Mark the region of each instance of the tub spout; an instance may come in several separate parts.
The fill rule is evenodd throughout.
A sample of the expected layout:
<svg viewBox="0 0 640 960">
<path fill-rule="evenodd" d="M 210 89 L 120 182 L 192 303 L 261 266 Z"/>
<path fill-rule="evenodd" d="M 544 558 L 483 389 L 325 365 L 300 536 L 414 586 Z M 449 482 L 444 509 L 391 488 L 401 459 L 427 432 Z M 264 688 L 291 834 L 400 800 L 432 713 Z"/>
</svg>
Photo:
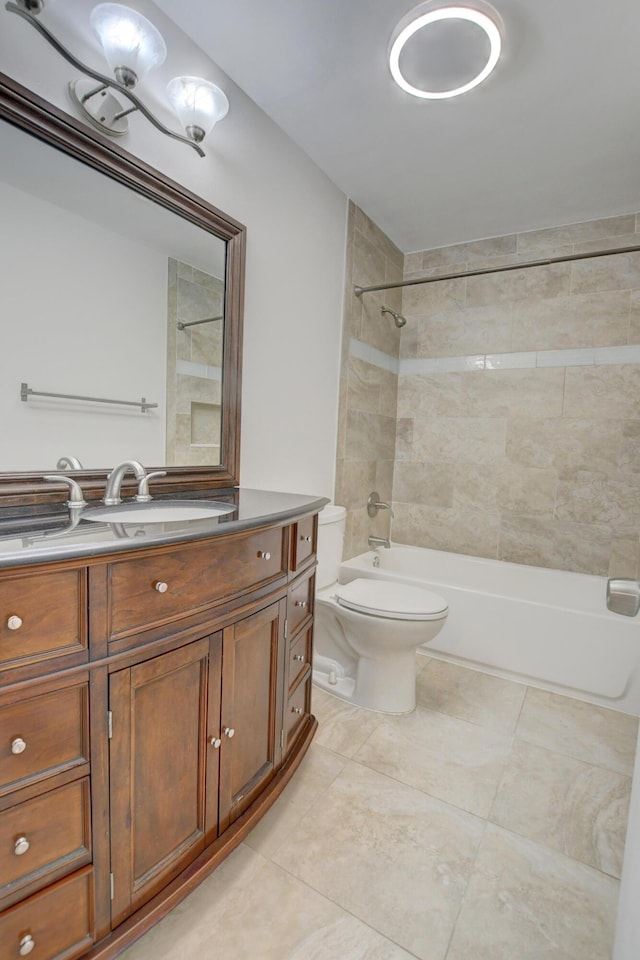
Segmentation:
<svg viewBox="0 0 640 960">
<path fill-rule="evenodd" d="M 389 539 L 375 536 L 368 536 L 368 543 L 370 547 L 382 546 L 388 549 L 390 548 L 391 544 Z"/>
</svg>

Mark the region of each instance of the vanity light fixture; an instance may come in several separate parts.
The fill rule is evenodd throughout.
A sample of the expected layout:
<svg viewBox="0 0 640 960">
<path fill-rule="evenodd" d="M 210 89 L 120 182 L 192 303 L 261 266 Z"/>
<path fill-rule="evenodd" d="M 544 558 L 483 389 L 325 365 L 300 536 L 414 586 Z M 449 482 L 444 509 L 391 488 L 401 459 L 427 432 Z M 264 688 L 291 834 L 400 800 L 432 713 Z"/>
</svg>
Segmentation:
<svg viewBox="0 0 640 960">
<path fill-rule="evenodd" d="M 190 146 L 201 156 L 206 156 L 200 144 L 216 123 L 225 117 L 229 108 L 227 97 L 219 87 L 206 80 L 193 76 L 175 78 L 167 85 L 167 97 L 184 127 L 186 136 L 174 132 L 154 116 L 132 90 L 151 68 L 163 64 L 167 53 L 166 45 L 160 33 L 150 21 L 133 9 L 118 3 L 100 3 L 91 11 L 90 20 L 114 77 L 104 75 L 83 63 L 56 38 L 38 17 L 45 5 L 45 0 L 9 0 L 4 9 L 25 19 L 74 67 L 87 76 L 69 83 L 69 97 L 87 121 L 109 136 L 121 136 L 129 132 L 128 114 L 139 111 L 161 132 Z"/>
<path fill-rule="evenodd" d="M 429 0 L 414 9 L 398 23 L 393 33 L 389 53 L 389 65 L 394 81 L 406 92 L 422 99 L 446 99 L 465 93 L 481 83 L 494 69 L 500 56 L 502 44 L 502 25 L 498 15 L 489 4 L 479 2 L 478 7 L 461 5 L 449 6 L 435 6 L 433 0 Z M 438 62 L 435 68 L 436 75 L 439 69 L 446 75 L 445 63 L 455 63 L 460 73 L 452 86 L 442 89 L 427 89 L 409 81 L 401 64 L 401 54 L 410 52 L 409 43 L 421 31 L 423 42 L 432 41 L 431 51 Z M 432 29 L 433 37 L 429 38 L 429 28 L 437 24 L 442 36 L 435 41 L 436 34 Z M 448 44 L 455 46 L 458 42 L 455 33 L 456 28 L 460 36 L 460 50 L 446 49 Z M 482 67 L 469 77 L 468 71 L 479 67 L 482 62 Z M 468 67 L 463 61 L 467 55 L 471 59 Z M 414 65 L 420 54 L 413 51 Z"/>
</svg>

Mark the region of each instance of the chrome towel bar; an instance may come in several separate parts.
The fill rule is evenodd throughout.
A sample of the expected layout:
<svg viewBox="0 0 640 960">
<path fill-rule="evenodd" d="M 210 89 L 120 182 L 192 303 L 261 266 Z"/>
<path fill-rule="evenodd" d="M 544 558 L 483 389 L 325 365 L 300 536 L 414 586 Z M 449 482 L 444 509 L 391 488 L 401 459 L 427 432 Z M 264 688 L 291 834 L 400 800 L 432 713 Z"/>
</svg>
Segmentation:
<svg viewBox="0 0 640 960">
<path fill-rule="evenodd" d="M 30 396 L 52 397 L 53 398 L 83 401 L 130 406 L 139 407 L 143 413 L 150 409 L 157 408 L 159 404 L 147 402 L 143 396 L 140 401 L 128 401 L 113 399 L 76 395 L 49 392 L 37 391 L 30 388 L 27 383 L 21 382 L 21 400 L 26 402 Z"/>
</svg>

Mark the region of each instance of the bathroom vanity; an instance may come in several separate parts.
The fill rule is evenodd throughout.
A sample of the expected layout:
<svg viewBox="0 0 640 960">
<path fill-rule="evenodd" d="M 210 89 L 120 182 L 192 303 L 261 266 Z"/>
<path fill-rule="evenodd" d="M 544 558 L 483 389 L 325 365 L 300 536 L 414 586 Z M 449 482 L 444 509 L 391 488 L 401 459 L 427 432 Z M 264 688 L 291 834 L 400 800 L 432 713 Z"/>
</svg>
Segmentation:
<svg viewBox="0 0 640 960">
<path fill-rule="evenodd" d="M 5 960 L 31 954 L 39 960 L 112 957 L 149 928 L 215 868 L 244 837 L 277 798 L 305 755 L 317 724 L 311 713 L 311 668 L 317 515 L 325 499 L 239 490 L 227 493 L 234 510 L 225 517 L 181 523 L 118 524 L 81 522 L 67 532 L 24 528 L 0 537 L 0 957 Z"/>
</svg>

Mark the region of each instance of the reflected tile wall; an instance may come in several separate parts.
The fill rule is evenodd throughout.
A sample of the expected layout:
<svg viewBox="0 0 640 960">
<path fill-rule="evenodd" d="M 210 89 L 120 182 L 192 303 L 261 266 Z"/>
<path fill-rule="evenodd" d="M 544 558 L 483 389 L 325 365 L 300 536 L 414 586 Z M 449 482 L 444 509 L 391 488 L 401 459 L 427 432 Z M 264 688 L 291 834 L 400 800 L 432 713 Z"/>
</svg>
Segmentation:
<svg viewBox="0 0 640 960">
<path fill-rule="evenodd" d="M 640 365 L 628 351 L 618 364 L 609 348 L 640 344 L 640 254 L 628 254 L 404 288 L 401 312 L 409 318 L 399 345 L 403 364 L 446 357 L 454 372 L 400 373 L 398 384 L 393 540 L 511 561 L 602 575 L 637 577 L 640 566 Z M 629 245 L 639 242 L 638 218 L 633 214 L 410 254 L 405 257 L 406 279 Z M 496 369 L 465 370 L 457 361 L 489 354 L 501 354 Z M 517 355 L 527 358 L 527 369 L 517 369 Z M 540 352 L 566 350 L 561 356 Z"/>
</svg>

